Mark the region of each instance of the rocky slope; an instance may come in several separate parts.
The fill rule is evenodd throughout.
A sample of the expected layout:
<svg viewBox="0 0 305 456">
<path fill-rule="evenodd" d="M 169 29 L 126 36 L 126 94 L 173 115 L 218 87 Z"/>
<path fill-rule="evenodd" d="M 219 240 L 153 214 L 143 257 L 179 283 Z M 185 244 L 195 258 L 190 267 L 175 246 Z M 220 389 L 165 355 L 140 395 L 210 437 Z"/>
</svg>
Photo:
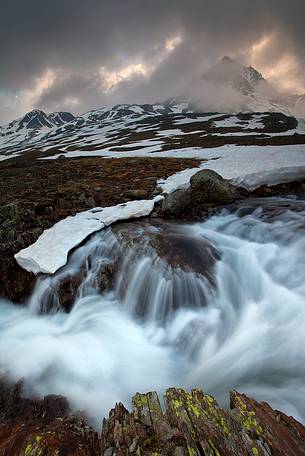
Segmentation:
<svg viewBox="0 0 305 456">
<path fill-rule="evenodd" d="M 71 414 L 67 400 L 60 396 L 48 396 L 43 399 L 27 399 L 22 396 L 22 381 L 13 386 L 3 379 L 0 383 L 0 456 L 113 456 L 138 455 L 217 456 L 221 455 L 234 456 L 300 456 L 305 455 L 305 429 L 299 422 L 279 411 L 274 410 L 265 402 L 260 403 L 235 391 L 230 392 L 230 410 L 221 409 L 214 398 L 198 389 L 189 393 L 181 389 L 168 389 L 164 397 L 165 408 L 162 408 L 157 393 L 137 394 L 132 399 L 133 409 L 130 413 L 121 403 L 115 405 L 103 423 L 102 430 L 99 435 L 86 423 L 86 419 L 81 413 Z"/>
</svg>

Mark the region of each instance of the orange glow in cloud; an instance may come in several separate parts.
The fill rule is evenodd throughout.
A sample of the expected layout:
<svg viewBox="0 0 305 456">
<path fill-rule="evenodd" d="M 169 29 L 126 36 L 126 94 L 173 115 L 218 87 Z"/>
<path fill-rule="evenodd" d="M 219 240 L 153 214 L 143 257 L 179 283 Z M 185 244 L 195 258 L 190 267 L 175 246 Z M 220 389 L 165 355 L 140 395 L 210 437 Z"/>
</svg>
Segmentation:
<svg viewBox="0 0 305 456">
<path fill-rule="evenodd" d="M 176 48 L 182 41 L 182 37 L 181 35 L 177 35 L 173 37 L 167 40 L 166 39 L 165 45 L 165 49 L 170 52 L 176 49 Z"/>
<path fill-rule="evenodd" d="M 262 53 L 266 50 L 267 46 L 269 46 L 271 42 L 271 36 L 263 36 L 263 38 L 257 42 L 253 44 L 250 51 L 251 57 L 251 61 L 255 60 L 260 57 Z"/>
<path fill-rule="evenodd" d="M 291 53 L 289 53 L 285 49 L 275 63 L 273 60 L 272 64 L 268 64 L 268 53 L 276 43 L 277 38 L 276 34 L 270 34 L 264 36 L 258 41 L 253 44 L 250 49 L 246 50 L 245 55 L 249 55 L 249 62 L 262 73 L 264 77 L 268 80 L 278 89 L 282 91 L 288 91 L 296 93 L 305 93 L 305 88 L 304 83 L 300 77 L 301 71 L 300 66 L 295 56 Z"/>
<path fill-rule="evenodd" d="M 136 64 L 131 64 L 124 67 L 118 71 L 108 71 L 104 66 L 100 70 L 100 74 L 103 80 L 103 87 L 106 92 L 112 92 L 122 81 L 127 80 L 135 76 L 140 75 L 145 77 L 149 75 L 151 71 L 149 67 L 142 63 L 138 63 Z"/>
<path fill-rule="evenodd" d="M 121 82 L 131 79 L 137 76 L 141 76 L 145 78 L 149 78 L 165 59 L 180 45 L 183 40 L 181 34 L 176 34 L 166 40 L 153 59 L 149 63 L 144 61 L 135 63 L 131 63 L 116 70 L 112 70 L 102 66 L 99 71 L 102 82 L 102 90 L 107 93 L 111 93 L 117 89 Z M 158 46 L 154 46 L 154 50 L 158 50 Z"/>
</svg>

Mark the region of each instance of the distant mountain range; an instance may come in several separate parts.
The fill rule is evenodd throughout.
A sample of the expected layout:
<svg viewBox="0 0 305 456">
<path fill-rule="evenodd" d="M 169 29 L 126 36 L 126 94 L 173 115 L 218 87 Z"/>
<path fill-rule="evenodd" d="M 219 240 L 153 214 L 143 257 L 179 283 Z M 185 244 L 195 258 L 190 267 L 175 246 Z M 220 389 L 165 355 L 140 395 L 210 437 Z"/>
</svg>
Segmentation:
<svg viewBox="0 0 305 456">
<path fill-rule="evenodd" d="M 30 112 L 29 112 L 22 117 L 11 122 L 4 126 L 0 127 L 0 147 L 3 145 L 10 146 L 30 141 L 38 135 L 49 132 L 50 130 L 61 126 L 71 121 L 75 118 L 74 115 L 68 112 L 56 112 L 49 114 L 47 114 L 41 110 L 36 109 Z"/>
<path fill-rule="evenodd" d="M 68 112 L 56 112 L 49 114 L 36 109 L 0 128 L 0 150 L 11 152 L 17 149 L 48 145 L 59 140 L 61 144 L 71 143 L 81 135 L 90 136 L 94 130 L 95 134 L 102 131 L 114 132 L 115 128 L 119 131 L 136 122 L 142 122 L 146 119 L 174 115 L 186 115 L 211 112 L 229 113 L 260 112 L 280 112 L 290 116 L 305 116 L 305 95 L 286 95 L 279 92 L 255 69 L 251 66 L 247 67 L 228 57 L 225 57 L 194 83 L 193 96 L 182 96 L 178 98 L 169 98 L 165 103 L 157 104 L 120 104 L 109 109 L 105 108 L 90 111 L 77 117 Z"/>
</svg>

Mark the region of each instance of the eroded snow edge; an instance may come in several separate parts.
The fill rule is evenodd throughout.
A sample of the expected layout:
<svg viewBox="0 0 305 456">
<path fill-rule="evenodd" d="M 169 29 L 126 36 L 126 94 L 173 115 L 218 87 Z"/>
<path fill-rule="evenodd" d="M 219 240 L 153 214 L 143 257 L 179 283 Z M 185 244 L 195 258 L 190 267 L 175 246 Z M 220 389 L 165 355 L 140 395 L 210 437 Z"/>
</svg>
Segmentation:
<svg viewBox="0 0 305 456">
<path fill-rule="evenodd" d="M 60 221 L 42 233 L 35 243 L 20 251 L 15 255 L 15 259 L 20 266 L 29 272 L 36 274 L 40 273 L 53 274 L 59 269 L 66 264 L 69 252 L 87 238 L 91 234 L 104 228 L 118 221 L 147 216 L 154 210 L 154 204 L 157 199 L 152 200 L 141 200 L 128 202 L 124 204 L 119 204 L 115 206 L 102 208 L 97 207 L 87 211 L 78 213 L 74 216 L 70 216 Z"/>
</svg>

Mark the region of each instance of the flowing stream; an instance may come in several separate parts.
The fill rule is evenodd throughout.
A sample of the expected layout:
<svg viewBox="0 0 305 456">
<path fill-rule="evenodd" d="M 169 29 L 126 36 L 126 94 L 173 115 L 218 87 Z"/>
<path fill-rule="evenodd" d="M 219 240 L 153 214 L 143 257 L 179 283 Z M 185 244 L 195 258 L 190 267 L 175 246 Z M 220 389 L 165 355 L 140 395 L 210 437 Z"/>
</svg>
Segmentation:
<svg viewBox="0 0 305 456">
<path fill-rule="evenodd" d="M 39 279 L 26 308 L 1 299 L 0 304 L 0 369 L 14 380 L 25 377 L 25 394 L 62 394 L 68 397 L 73 408 L 84 409 L 99 422 L 118 400 L 128 405 L 134 392 L 156 390 L 161 393 L 170 386 L 200 387 L 217 397 L 224 406 L 228 400 L 228 391 L 233 388 L 265 401 L 305 423 L 305 201 L 287 198 L 248 201 L 231 211 L 224 211 L 202 223 L 177 225 L 160 222 L 134 222 L 100 232 L 70 255 L 68 264 L 54 276 Z M 75 301 L 68 313 L 63 308 L 59 285 L 72 277 L 77 278 Z M 101 290 L 101 273 L 109 266 L 113 272 L 111 285 Z"/>
</svg>

